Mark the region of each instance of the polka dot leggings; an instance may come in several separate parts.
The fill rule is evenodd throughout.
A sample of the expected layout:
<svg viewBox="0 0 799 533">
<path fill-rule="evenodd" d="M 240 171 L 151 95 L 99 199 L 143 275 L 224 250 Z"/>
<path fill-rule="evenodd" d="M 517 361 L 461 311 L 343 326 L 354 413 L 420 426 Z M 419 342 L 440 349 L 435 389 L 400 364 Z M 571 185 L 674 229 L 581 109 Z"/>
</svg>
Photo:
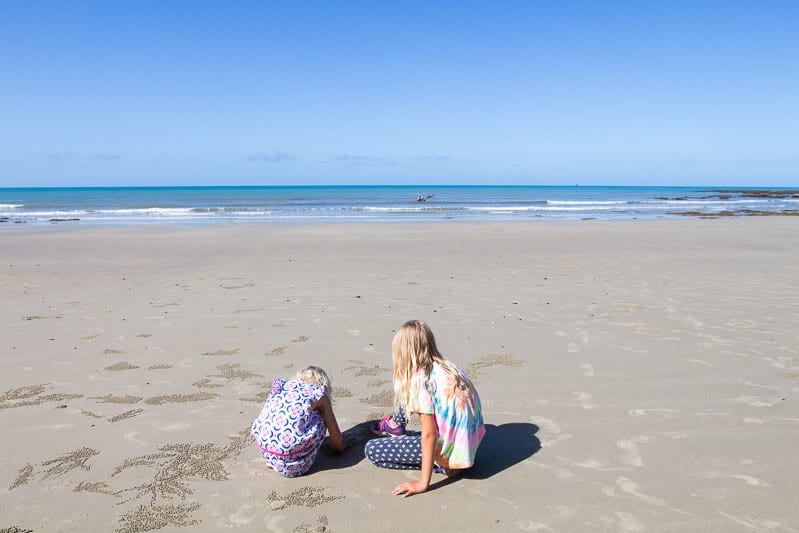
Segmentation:
<svg viewBox="0 0 799 533">
<path fill-rule="evenodd" d="M 421 435 L 377 438 L 367 442 L 364 449 L 366 457 L 378 467 L 404 470 L 421 468 L 422 459 L 421 440 Z"/>
</svg>

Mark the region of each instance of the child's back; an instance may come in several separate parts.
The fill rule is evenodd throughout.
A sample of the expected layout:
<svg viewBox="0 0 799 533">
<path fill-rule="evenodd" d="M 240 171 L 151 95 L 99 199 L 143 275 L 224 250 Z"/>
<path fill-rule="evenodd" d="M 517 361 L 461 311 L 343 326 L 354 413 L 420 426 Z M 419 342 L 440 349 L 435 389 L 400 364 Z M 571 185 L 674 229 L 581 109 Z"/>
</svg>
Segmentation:
<svg viewBox="0 0 799 533">
<path fill-rule="evenodd" d="M 435 418 L 437 433 L 434 461 L 437 465 L 444 468 L 459 469 L 469 468 L 473 465 L 477 449 L 485 433 L 479 395 L 464 372 L 452 363 L 449 365 L 458 373 L 457 377 L 436 362 L 428 375 L 422 369 L 413 376 L 411 383 L 411 411 L 423 414 L 432 414 Z"/>
<path fill-rule="evenodd" d="M 325 389 L 321 386 L 297 380 L 274 379 L 273 388 L 258 417 L 253 424 L 251 430 L 262 452 L 267 465 L 284 476 L 291 477 L 302 475 L 310 469 L 325 436 L 327 428 L 320 412 L 313 405 L 325 396 Z"/>
</svg>

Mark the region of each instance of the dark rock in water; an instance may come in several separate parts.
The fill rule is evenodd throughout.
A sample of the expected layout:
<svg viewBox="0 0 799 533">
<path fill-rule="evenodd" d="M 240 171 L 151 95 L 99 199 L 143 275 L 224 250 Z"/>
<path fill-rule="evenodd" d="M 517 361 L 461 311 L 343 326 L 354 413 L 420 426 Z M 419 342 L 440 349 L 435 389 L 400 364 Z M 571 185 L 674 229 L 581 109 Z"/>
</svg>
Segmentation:
<svg viewBox="0 0 799 533">
<path fill-rule="evenodd" d="M 766 198 L 799 198 L 799 190 L 767 190 L 745 189 L 724 189 L 722 190 L 713 190 L 709 192 L 732 194 L 737 194 L 743 197 Z"/>
<path fill-rule="evenodd" d="M 751 216 L 799 216 L 799 210 L 795 209 L 791 209 L 778 211 L 768 211 L 745 209 L 743 209 L 738 212 L 740 215 Z"/>
<path fill-rule="evenodd" d="M 668 215 L 690 216 L 704 218 L 732 217 L 741 216 L 799 216 L 799 209 L 790 209 L 778 211 L 771 211 L 743 209 L 736 211 L 723 210 L 718 212 L 684 211 L 667 212 Z"/>
<path fill-rule="evenodd" d="M 698 211 L 683 211 L 681 212 L 667 212 L 666 214 L 670 215 L 691 216 L 701 217 L 702 216 L 706 216 L 710 213 L 706 213 Z"/>
<path fill-rule="evenodd" d="M 59 222 L 74 221 L 78 221 L 81 219 L 77 218 L 52 218 L 54 219 L 49 219 L 50 222 Z"/>
<path fill-rule="evenodd" d="M 0 223 L 4 222 L 8 222 L 9 220 L 9 218 L 7 217 L 0 217 Z"/>
<path fill-rule="evenodd" d="M 724 200 L 728 200 L 732 197 L 730 195 L 722 194 L 717 194 L 713 195 L 710 195 L 698 197 L 700 199 L 713 199 Z"/>
<path fill-rule="evenodd" d="M 26 221 L 20 220 L 16 220 L 12 223 L 17 224 L 22 224 L 26 223 Z"/>
</svg>

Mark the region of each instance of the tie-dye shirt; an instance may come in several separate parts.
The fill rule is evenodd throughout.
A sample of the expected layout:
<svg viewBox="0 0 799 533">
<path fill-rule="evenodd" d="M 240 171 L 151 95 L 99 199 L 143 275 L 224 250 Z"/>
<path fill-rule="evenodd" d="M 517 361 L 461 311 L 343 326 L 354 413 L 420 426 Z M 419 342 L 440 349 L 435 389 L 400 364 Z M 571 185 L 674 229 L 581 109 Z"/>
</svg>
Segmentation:
<svg viewBox="0 0 799 533">
<path fill-rule="evenodd" d="M 485 433 L 479 395 L 463 371 L 458 369 L 463 384 L 459 387 L 458 380 L 435 362 L 428 377 L 422 369 L 411 378 L 410 410 L 417 413 L 434 415 L 437 431 L 437 439 L 434 454 L 434 461 L 438 466 L 456 469 L 468 468 L 473 465 L 477 449 Z"/>
</svg>

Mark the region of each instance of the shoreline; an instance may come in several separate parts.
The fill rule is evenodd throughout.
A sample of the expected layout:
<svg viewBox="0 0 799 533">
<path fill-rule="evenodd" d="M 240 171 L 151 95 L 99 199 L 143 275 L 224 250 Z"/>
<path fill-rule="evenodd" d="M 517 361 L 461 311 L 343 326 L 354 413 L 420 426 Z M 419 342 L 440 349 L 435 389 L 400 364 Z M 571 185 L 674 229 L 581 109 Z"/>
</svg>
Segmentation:
<svg viewBox="0 0 799 533">
<path fill-rule="evenodd" d="M 754 218 L 421 223 L 158 226 L 97 227 L 60 225 L 0 231 L 5 260 L 0 265 L 0 350 L 2 449 L 3 528 L 123 530 L 239 527 L 291 531 L 406 528 L 604 530 L 747 528 L 797 530 L 792 501 L 799 495 L 792 478 L 799 465 L 793 447 L 799 426 L 799 331 L 799 232 L 791 217 Z M 405 500 L 391 496 L 390 489 L 416 474 L 376 469 L 361 456 L 367 422 L 391 410 L 390 340 L 394 330 L 411 317 L 429 322 L 441 349 L 476 381 L 489 430 L 472 473 L 452 482 L 435 475 L 433 491 Z M 317 364 L 332 374 L 336 417 L 355 445 L 340 456 L 323 451 L 309 475 L 287 480 L 266 469 L 247 428 L 258 413 L 272 377 L 286 377 L 305 364 Z"/>
<path fill-rule="evenodd" d="M 7 191 L 0 190 L 0 226 L 66 224 L 114 225 L 123 224 L 224 224 L 233 223 L 276 224 L 345 222 L 400 222 L 423 223 L 449 221 L 498 222 L 509 221 L 605 219 L 614 220 L 674 218 L 687 216 L 712 217 L 745 216 L 796 216 L 799 199 L 797 189 L 706 189 L 691 187 L 572 187 L 430 186 L 336 187 L 326 187 L 176 188 L 84 189 L 80 188 Z"/>
</svg>

